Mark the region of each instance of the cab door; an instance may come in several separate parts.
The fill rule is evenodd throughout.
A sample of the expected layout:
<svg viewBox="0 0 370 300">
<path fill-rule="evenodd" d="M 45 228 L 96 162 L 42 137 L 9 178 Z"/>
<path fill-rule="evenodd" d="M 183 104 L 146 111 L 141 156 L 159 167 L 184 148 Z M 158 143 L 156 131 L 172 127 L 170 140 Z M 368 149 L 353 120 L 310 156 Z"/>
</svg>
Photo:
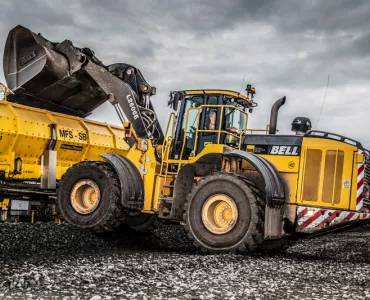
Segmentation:
<svg viewBox="0 0 370 300">
<path fill-rule="evenodd" d="M 200 153 L 204 148 L 208 144 L 214 144 L 218 143 L 218 133 L 221 116 L 220 117 L 221 108 L 216 105 L 222 104 L 222 95 L 206 95 L 205 107 L 202 108 L 198 130 L 200 130 L 197 137 L 197 142 L 196 155 Z"/>
<path fill-rule="evenodd" d="M 352 181 L 354 153 L 357 149 L 355 146 L 338 141 L 322 138 L 316 138 L 304 137 L 302 145 L 299 180 L 298 184 L 297 199 L 298 204 L 331 208 L 346 209 L 347 211 L 350 207 L 351 191 L 352 184 L 358 184 Z"/>
</svg>

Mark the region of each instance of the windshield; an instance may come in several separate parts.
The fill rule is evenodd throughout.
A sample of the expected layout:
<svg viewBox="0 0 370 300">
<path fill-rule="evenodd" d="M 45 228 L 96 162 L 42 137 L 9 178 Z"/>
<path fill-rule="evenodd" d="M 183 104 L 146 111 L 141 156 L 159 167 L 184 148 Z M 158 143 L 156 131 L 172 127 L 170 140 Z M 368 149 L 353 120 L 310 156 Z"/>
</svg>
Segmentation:
<svg viewBox="0 0 370 300">
<path fill-rule="evenodd" d="M 245 129 L 247 124 L 246 123 L 247 119 L 245 114 L 238 110 L 234 108 L 225 107 L 225 128 L 232 128 L 234 127 L 239 130 L 243 130 Z"/>
<path fill-rule="evenodd" d="M 196 110 L 191 110 L 189 111 L 190 108 L 196 108 L 203 104 L 203 98 L 201 97 L 192 97 L 191 99 L 187 99 L 186 101 L 185 108 L 185 113 L 184 115 L 185 117 L 187 112 L 188 114 L 188 122 L 186 130 L 186 132 L 190 132 L 190 129 L 195 127 L 197 125 L 198 117 L 198 111 Z M 185 129 L 186 123 L 186 118 L 185 118 L 182 124 L 182 128 Z"/>
</svg>

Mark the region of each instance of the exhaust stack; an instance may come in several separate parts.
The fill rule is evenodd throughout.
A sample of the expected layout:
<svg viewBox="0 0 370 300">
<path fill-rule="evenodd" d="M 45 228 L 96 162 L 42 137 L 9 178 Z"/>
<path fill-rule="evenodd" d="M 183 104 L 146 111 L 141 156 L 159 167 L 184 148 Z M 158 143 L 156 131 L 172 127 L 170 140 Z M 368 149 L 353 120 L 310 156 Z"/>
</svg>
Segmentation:
<svg viewBox="0 0 370 300">
<path fill-rule="evenodd" d="M 278 112 L 280 108 L 280 107 L 284 105 L 286 101 L 286 97 L 285 96 L 276 101 L 272 107 L 271 111 L 270 120 L 269 130 L 269 134 L 276 134 L 277 120 L 278 116 Z"/>
</svg>

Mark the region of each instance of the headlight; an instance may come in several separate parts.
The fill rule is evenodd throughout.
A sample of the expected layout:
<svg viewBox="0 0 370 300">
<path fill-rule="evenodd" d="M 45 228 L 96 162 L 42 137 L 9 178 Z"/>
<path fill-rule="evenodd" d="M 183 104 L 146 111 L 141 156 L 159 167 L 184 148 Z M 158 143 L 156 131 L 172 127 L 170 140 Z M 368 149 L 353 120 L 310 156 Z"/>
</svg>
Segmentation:
<svg viewBox="0 0 370 300">
<path fill-rule="evenodd" d="M 315 211 L 310 209 L 309 209 L 306 214 L 306 216 L 310 217 L 314 215 Z"/>
</svg>

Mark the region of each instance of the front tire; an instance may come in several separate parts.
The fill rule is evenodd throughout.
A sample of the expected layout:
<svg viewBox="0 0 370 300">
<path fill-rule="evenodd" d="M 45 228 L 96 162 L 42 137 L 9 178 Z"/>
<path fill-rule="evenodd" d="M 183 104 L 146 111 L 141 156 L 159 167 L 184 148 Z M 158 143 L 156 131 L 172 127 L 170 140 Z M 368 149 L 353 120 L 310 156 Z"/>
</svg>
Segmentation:
<svg viewBox="0 0 370 300">
<path fill-rule="evenodd" d="M 218 173 L 201 178 L 193 188 L 185 204 L 184 225 L 189 237 L 194 241 L 194 245 L 206 253 L 249 252 L 257 249 L 264 239 L 264 218 L 265 204 L 263 199 L 258 197 L 245 181 L 233 174 L 225 173 Z"/>
<path fill-rule="evenodd" d="M 57 193 L 57 202 L 61 215 L 66 222 L 76 227 L 91 230 L 97 232 L 108 232 L 119 226 L 120 222 L 120 216 L 122 213 L 120 201 L 120 185 L 116 173 L 108 164 L 97 161 L 84 161 L 70 167 L 62 177 Z"/>
</svg>

